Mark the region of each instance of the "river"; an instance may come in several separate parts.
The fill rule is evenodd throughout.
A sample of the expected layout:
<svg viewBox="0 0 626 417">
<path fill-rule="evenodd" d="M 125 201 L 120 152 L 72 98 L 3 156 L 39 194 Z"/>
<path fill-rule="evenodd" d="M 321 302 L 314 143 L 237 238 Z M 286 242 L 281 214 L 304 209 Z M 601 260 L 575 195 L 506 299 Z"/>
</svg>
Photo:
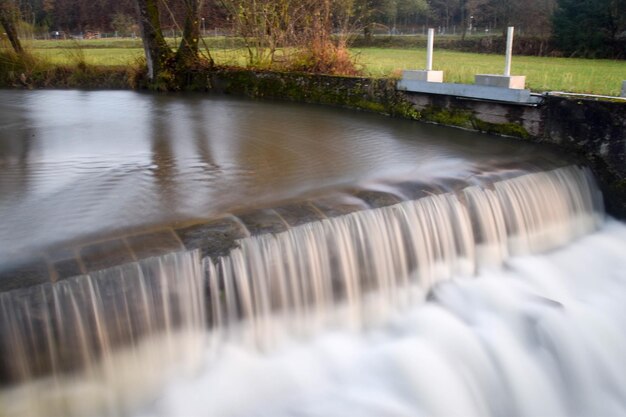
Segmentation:
<svg viewBox="0 0 626 417">
<path fill-rule="evenodd" d="M 121 91 L 107 92 L 64 91 L 1 91 L 0 96 L 0 210 L 3 220 L 0 226 L 0 266 L 69 243 L 90 241 L 170 224 L 212 218 L 240 207 L 267 205 L 275 201 L 297 198 L 341 187 L 404 179 L 428 182 L 438 178 L 463 178 L 504 166 L 540 165 L 546 159 L 558 160 L 557 156 L 518 142 L 494 139 L 488 136 L 339 109 L 280 103 L 263 103 L 198 95 L 155 95 Z"/>
<path fill-rule="evenodd" d="M 587 416 L 626 414 L 626 225 L 604 215 L 602 198 L 591 172 L 571 159 L 544 147 L 507 139 L 341 109 L 276 102 L 255 102 L 217 96 L 97 91 L 0 91 L 0 271 L 10 278 L 14 264 L 43 255 L 48 261 L 60 249 L 121 236 L 125 242 L 141 231 L 205 222 L 226 216 L 245 230 L 220 254 L 185 248 L 81 274 L 0 293 L 0 415 L 273 416 L 407 415 L 442 416 L 462 415 Z M 299 221 L 283 214 L 283 228 L 269 231 L 245 221 L 247 213 L 304 200 L 318 217 Z M 320 202 L 343 203 L 359 199 L 358 209 L 342 213 Z"/>
</svg>

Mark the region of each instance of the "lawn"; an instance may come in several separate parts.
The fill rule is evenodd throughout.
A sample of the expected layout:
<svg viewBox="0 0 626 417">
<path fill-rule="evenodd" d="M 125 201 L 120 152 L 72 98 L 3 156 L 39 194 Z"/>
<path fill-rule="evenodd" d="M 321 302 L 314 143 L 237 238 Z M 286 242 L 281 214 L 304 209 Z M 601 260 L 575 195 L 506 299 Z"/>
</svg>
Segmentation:
<svg viewBox="0 0 626 417">
<path fill-rule="evenodd" d="M 626 61 L 517 56 L 513 58 L 512 73 L 518 75 L 526 75 L 528 88 L 538 92 L 549 91 L 561 91 L 619 96 L 622 80 L 626 79 Z M 139 39 L 101 39 L 86 41 L 36 41 L 28 43 L 28 48 L 36 54 L 47 58 L 54 63 L 76 63 L 83 59 L 89 64 L 106 65 L 127 65 L 136 61 L 144 53 Z M 422 69 L 425 64 L 425 49 L 411 49 L 387 48 L 355 48 L 351 50 L 365 75 L 377 77 L 399 77 L 403 69 Z M 446 82 L 465 83 L 472 83 L 475 74 L 488 73 L 497 74 L 502 73 L 504 66 L 504 56 L 495 55 L 468 53 L 445 50 L 436 50 L 434 57 L 434 69 L 443 70 Z M 245 51 L 237 46 L 237 40 L 225 38 L 207 38 L 206 42 L 211 48 L 211 54 L 218 64 L 245 66 Z M 172 38 L 171 44 L 176 44 Z"/>
<path fill-rule="evenodd" d="M 512 73 L 516 75 L 526 75 L 527 87 L 534 91 L 561 91 L 619 96 L 622 80 L 626 80 L 626 61 L 519 56 L 515 56 L 512 62 Z M 504 70 L 504 56 L 440 50 L 434 53 L 434 69 L 443 70 L 445 82 L 464 83 L 473 83 L 474 74 L 501 74 Z M 425 50 L 363 48 L 354 50 L 357 60 L 368 74 L 375 76 L 399 76 L 402 69 L 423 69 L 425 65 Z"/>
</svg>

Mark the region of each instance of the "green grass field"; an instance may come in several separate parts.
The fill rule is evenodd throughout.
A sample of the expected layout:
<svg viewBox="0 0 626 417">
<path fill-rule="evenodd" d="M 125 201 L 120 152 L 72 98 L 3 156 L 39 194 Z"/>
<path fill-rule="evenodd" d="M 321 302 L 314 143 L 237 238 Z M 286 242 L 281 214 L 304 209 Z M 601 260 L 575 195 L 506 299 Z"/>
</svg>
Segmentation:
<svg viewBox="0 0 626 417">
<path fill-rule="evenodd" d="M 626 79 L 626 61 L 516 56 L 512 62 L 512 74 L 526 75 L 527 87 L 534 91 L 561 91 L 619 96 L 622 80 Z M 497 55 L 466 53 L 453 51 L 439 50 L 434 53 L 434 69 L 443 70 L 445 82 L 464 83 L 473 83 L 474 74 L 501 74 L 504 70 L 504 57 Z M 425 67 L 425 50 L 378 49 L 377 48 L 354 49 L 358 62 L 363 66 L 365 71 L 374 76 L 400 76 L 402 69 L 421 69 Z"/>
<path fill-rule="evenodd" d="M 549 91 L 560 91 L 619 96 L 622 80 L 626 79 L 626 61 L 517 56 L 513 58 L 512 73 L 520 75 L 526 75 L 528 88 L 538 92 Z M 27 47 L 35 54 L 46 58 L 53 63 L 66 64 L 76 63 L 83 58 L 87 64 L 121 66 L 130 64 L 142 57 L 143 51 L 140 39 L 100 39 L 87 41 L 32 41 L 27 43 Z M 356 48 L 351 50 L 359 66 L 365 75 L 377 77 L 399 77 L 403 69 L 422 69 L 425 65 L 425 49 L 373 48 Z M 504 56 L 495 55 L 468 53 L 445 50 L 436 50 L 434 57 L 434 68 L 444 71 L 445 82 L 472 83 L 474 75 L 488 73 L 497 74 L 502 73 L 504 66 Z M 206 44 L 211 48 L 211 54 L 218 64 L 240 66 L 245 66 L 245 51 L 237 45 L 237 40 L 222 38 L 206 38 Z"/>
</svg>

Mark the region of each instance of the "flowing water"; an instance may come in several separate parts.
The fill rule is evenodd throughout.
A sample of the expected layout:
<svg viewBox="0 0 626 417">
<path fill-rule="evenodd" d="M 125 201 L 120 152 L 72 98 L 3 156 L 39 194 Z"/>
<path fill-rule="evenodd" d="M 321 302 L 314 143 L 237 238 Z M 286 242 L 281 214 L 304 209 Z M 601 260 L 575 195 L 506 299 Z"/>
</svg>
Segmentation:
<svg viewBox="0 0 626 417">
<path fill-rule="evenodd" d="M 602 199 L 590 171 L 537 147 L 464 132 L 315 107 L 252 103 L 194 96 L 159 97 L 129 93 L 1 92 L 2 101 L 3 150 L 1 254 L 9 264 L 13 255 L 42 250 L 100 235 L 219 216 L 234 209 L 271 206 L 287 199 L 315 199 L 353 187 L 394 197 L 383 205 L 368 197 L 361 201 L 359 211 L 339 214 L 315 204 L 320 216 L 267 234 L 241 220 L 245 233 L 225 252 L 207 258 L 202 250 L 169 253 L 62 280 L 0 292 L 0 415 L 82 416 L 86 415 L 187 416 L 302 415 L 452 415 L 589 416 L 626 414 L 626 224 L 604 217 Z M 213 168 L 195 169 L 210 158 Z"/>
</svg>

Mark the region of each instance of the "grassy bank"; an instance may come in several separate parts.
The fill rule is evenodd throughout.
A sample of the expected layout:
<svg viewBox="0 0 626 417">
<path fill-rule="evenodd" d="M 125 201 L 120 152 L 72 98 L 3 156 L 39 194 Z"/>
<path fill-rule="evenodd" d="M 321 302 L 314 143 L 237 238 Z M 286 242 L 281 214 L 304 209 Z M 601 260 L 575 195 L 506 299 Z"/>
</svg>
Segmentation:
<svg viewBox="0 0 626 417">
<path fill-rule="evenodd" d="M 137 75 L 137 65 L 92 65 L 85 62 L 83 54 L 75 51 L 73 57 L 67 57 L 64 63 L 57 63 L 29 52 L 19 55 L 8 49 L 0 49 L 0 88 L 10 87 L 33 88 L 93 88 L 102 89 L 113 88 L 118 89 L 131 87 Z"/>
<path fill-rule="evenodd" d="M 527 86 L 536 92 L 551 91 L 563 91 L 581 93 L 609 95 L 619 95 L 622 81 L 626 76 L 626 61 L 576 59 L 544 57 L 516 56 L 513 61 L 513 73 L 527 76 Z M 71 67 L 82 63 L 98 67 L 121 67 L 133 65 L 144 55 L 140 39 L 100 39 L 85 41 L 30 41 L 25 44 L 33 56 L 43 58 L 51 64 Z M 425 62 L 425 50 L 418 48 L 373 48 L 355 48 L 351 50 L 365 76 L 382 77 L 399 77 L 403 69 L 418 69 L 423 67 Z M 475 74 L 484 73 L 502 73 L 505 59 L 499 55 L 469 53 L 439 49 L 435 51 L 434 67 L 445 72 L 445 82 L 472 83 Z M 204 39 L 216 64 L 232 66 L 245 66 L 245 50 L 241 48 L 241 41 L 235 38 L 214 37 Z M 176 39 L 169 39 L 172 45 L 176 44 Z"/>
<path fill-rule="evenodd" d="M 616 96 L 620 94 L 621 83 L 626 77 L 626 61 L 519 56 L 513 58 L 512 73 L 527 76 L 527 87 L 537 92 L 552 91 L 562 91 Z M 440 50 L 434 54 L 434 69 L 443 70 L 446 82 L 463 83 L 473 83 L 474 74 L 501 74 L 504 69 L 504 57 L 500 55 L 479 54 Z M 352 49 L 366 72 L 373 76 L 400 76 L 402 69 L 422 69 L 425 65 L 425 50 L 368 48 Z"/>
</svg>

